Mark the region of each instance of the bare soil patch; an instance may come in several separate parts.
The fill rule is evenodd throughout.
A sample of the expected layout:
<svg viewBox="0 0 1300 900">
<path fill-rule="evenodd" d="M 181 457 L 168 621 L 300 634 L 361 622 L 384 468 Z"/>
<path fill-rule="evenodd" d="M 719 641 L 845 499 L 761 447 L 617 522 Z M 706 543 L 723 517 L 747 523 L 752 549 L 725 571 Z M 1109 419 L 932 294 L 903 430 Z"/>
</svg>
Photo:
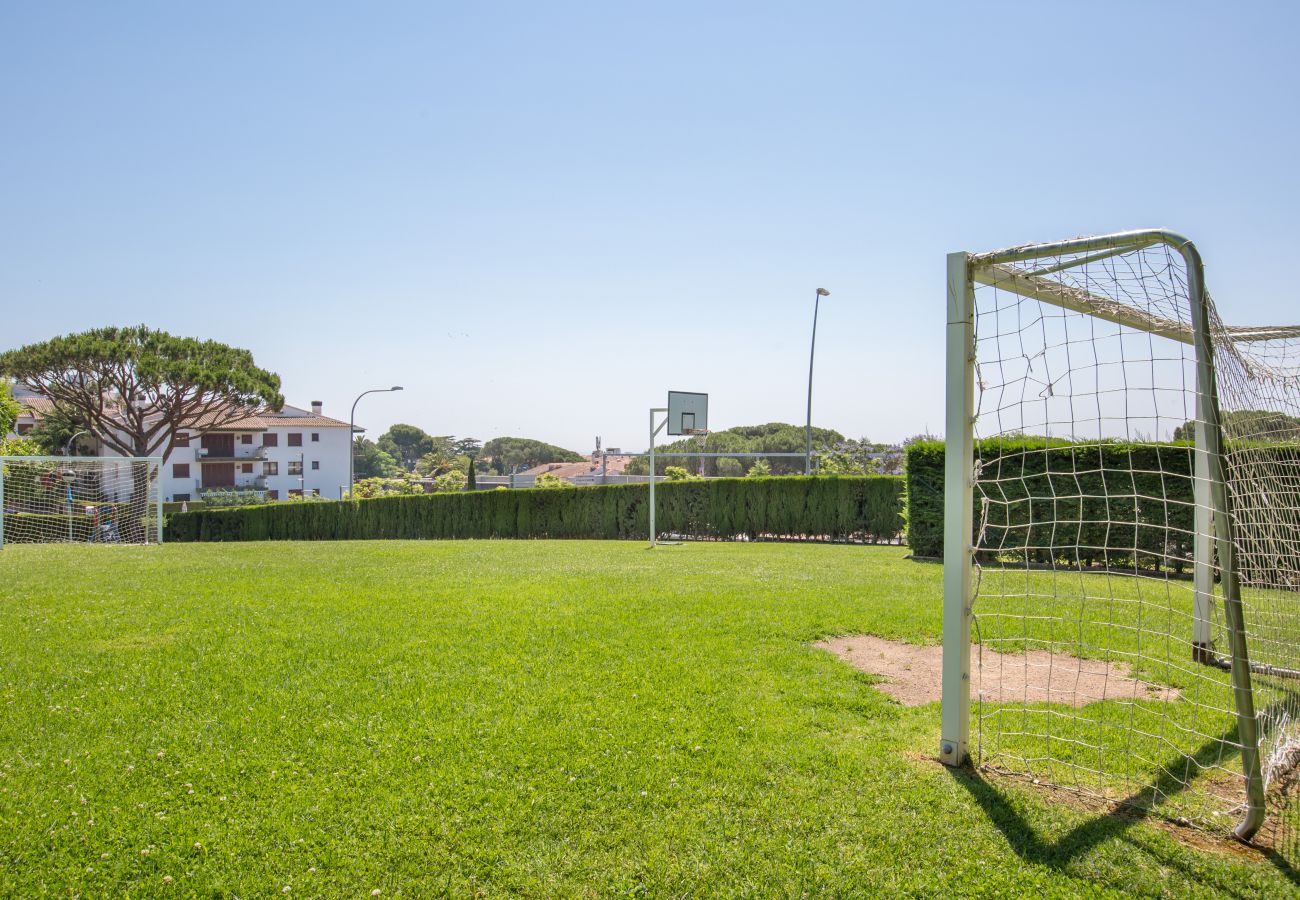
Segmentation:
<svg viewBox="0 0 1300 900">
<path fill-rule="evenodd" d="M 980 670 L 976 672 L 976 658 L 972 659 L 971 697 L 989 702 L 1058 703 L 1079 707 L 1094 702 L 1119 699 L 1173 701 L 1180 695 L 1175 689 L 1137 680 L 1125 663 L 1080 658 L 1063 652 L 1050 653 L 1042 650 L 1004 654 L 984 648 Z M 886 679 L 876 687 L 909 707 L 941 700 L 942 647 L 915 645 L 867 635 L 838 637 L 815 644 L 865 672 Z M 973 656 L 980 653 L 979 648 L 972 648 Z"/>
</svg>

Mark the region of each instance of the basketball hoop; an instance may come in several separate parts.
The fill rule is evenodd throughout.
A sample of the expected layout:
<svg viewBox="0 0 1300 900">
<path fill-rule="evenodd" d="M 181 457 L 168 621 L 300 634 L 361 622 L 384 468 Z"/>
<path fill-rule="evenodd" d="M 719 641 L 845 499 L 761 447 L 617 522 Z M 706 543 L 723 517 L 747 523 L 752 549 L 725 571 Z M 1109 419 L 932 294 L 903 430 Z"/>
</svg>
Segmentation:
<svg viewBox="0 0 1300 900">
<path fill-rule="evenodd" d="M 655 488 L 657 478 L 655 460 L 655 436 L 666 427 L 669 435 L 678 436 L 704 436 L 708 434 L 708 393 L 669 391 L 667 407 L 651 408 L 649 422 L 649 474 L 648 487 L 649 499 L 648 508 L 649 546 L 653 549 L 657 545 Z M 666 413 L 665 418 L 656 424 L 656 413 Z"/>
<path fill-rule="evenodd" d="M 707 431 L 708 421 L 708 395 L 704 393 L 669 391 L 667 409 L 667 433 L 672 436 L 679 436 Z"/>
</svg>

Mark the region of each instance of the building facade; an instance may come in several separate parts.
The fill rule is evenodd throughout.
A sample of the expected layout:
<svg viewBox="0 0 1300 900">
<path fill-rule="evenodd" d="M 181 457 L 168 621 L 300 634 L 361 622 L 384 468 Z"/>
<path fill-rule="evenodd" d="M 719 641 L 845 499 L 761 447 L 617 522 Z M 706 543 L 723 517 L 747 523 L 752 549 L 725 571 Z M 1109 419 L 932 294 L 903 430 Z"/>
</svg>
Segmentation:
<svg viewBox="0 0 1300 900">
<path fill-rule="evenodd" d="M 180 434 L 164 466 L 164 499 L 172 501 L 199 499 L 205 492 L 215 490 L 263 490 L 271 501 L 301 495 L 339 499 L 346 489 L 351 441 L 347 423 L 322 415 L 320 403 L 313 403 L 310 411 L 287 405 L 279 412 L 253 416 L 208 430 L 196 428 Z"/>
<path fill-rule="evenodd" d="M 323 415 L 321 403 L 313 402 L 309 410 L 286 404 L 279 412 L 258 414 L 205 429 L 201 424 L 182 431 L 166 456 L 163 468 L 162 499 L 172 502 L 198 500 L 211 490 L 261 491 L 269 501 L 301 495 L 339 499 L 346 490 L 351 439 L 348 423 Z M 19 435 L 27 433 L 49 407 L 49 399 L 15 390 L 15 397 L 24 408 L 15 426 Z M 77 442 L 78 452 L 104 456 L 119 456 L 115 451 L 85 437 Z"/>
</svg>

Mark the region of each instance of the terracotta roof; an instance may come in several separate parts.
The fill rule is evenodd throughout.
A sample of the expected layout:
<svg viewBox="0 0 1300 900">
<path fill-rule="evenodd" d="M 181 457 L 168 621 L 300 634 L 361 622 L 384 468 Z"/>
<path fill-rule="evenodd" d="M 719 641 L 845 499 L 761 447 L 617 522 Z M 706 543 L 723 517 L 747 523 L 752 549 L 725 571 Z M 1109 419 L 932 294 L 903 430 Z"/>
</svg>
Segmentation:
<svg viewBox="0 0 1300 900">
<path fill-rule="evenodd" d="M 53 409 L 53 402 L 48 398 L 42 396 L 27 395 L 14 397 L 23 408 L 23 412 L 30 415 L 34 418 L 39 419 Z"/>
<path fill-rule="evenodd" d="M 287 405 L 278 413 L 265 413 L 244 417 L 209 428 L 206 423 L 215 422 L 218 417 L 214 415 L 204 417 L 187 427 L 196 431 L 208 430 L 223 431 L 259 431 L 271 428 L 300 427 L 305 428 L 347 428 L 349 423 L 321 415 L 314 415 L 308 411 Z M 37 420 L 54 408 L 54 403 L 50 398 L 30 393 L 14 396 L 27 413 Z"/>
<path fill-rule="evenodd" d="M 620 475 L 624 473 L 626 467 L 636 456 L 629 454 L 609 454 L 606 461 L 606 473 L 612 475 L 616 474 Z M 596 470 L 599 471 L 599 459 L 596 463 Z"/>
<path fill-rule="evenodd" d="M 520 474 L 535 476 L 549 473 L 564 480 L 583 475 L 596 474 L 600 473 L 600 460 L 587 457 L 582 462 L 572 463 L 548 463 L 531 468 Z M 606 475 L 621 475 L 629 462 L 636 457 L 630 455 L 610 455 L 607 460 Z"/>
<path fill-rule="evenodd" d="M 204 419 L 187 427 L 197 431 L 207 430 L 220 431 L 255 431 L 273 428 L 349 428 L 349 423 L 328 417 L 304 413 L 291 412 L 287 415 L 283 412 L 278 414 L 274 413 L 266 413 L 241 418 L 210 427 L 205 425 Z M 215 417 L 206 417 L 207 422 L 215 421 Z"/>
<path fill-rule="evenodd" d="M 579 475 L 587 475 L 598 469 L 589 460 L 578 463 L 550 463 L 537 466 L 526 470 L 520 474 L 532 476 L 539 476 L 543 474 L 550 474 L 562 479 L 567 479 Z"/>
</svg>

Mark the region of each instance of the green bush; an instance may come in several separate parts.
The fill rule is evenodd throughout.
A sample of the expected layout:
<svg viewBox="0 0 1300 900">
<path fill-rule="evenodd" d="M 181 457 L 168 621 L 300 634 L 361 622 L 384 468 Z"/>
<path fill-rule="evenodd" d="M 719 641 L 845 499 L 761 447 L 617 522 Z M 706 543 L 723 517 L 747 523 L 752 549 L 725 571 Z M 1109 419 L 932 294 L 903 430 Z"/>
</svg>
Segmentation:
<svg viewBox="0 0 1300 900">
<path fill-rule="evenodd" d="M 907 542 L 915 556 L 939 558 L 943 554 L 944 483 L 945 445 L 941 440 L 920 440 L 905 447 L 905 477 L 904 517 Z"/>
<path fill-rule="evenodd" d="M 1178 571 L 1191 561 L 1193 520 L 1192 445 L 1184 443 L 1074 443 L 1037 438 L 1011 438 L 976 442 L 975 453 L 986 487 L 974 497 L 974 529 L 984 560 L 1001 558 L 1041 564 L 1104 565 L 1152 568 L 1169 564 Z M 943 556 L 944 476 L 944 443 L 937 441 L 921 441 L 907 447 L 906 521 L 908 542 L 917 557 Z"/>
<path fill-rule="evenodd" d="M 243 490 L 230 488 L 206 490 L 201 495 L 201 502 L 207 507 L 213 508 L 220 507 L 232 507 L 256 505 L 266 502 L 266 492 L 254 490 Z"/>
<path fill-rule="evenodd" d="M 53 539 L 68 540 L 71 527 L 71 540 L 85 542 L 90 540 L 94 523 L 94 517 L 85 515 L 79 507 L 71 517 L 65 514 L 20 513 L 6 513 L 4 517 L 4 543 L 37 543 Z"/>
<path fill-rule="evenodd" d="M 647 484 L 498 491 L 460 492 L 308 504 L 279 504 L 216 510 L 206 509 L 170 516 L 168 541 L 309 540 L 349 539 L 560 538 L 645 539 L 647 535 Z M 902 479 L 894 476 L 822 477 L 787 476 L 776 478 L 716 479 L 658 483 L 656 522 L 661 531 L 708 539 L 751 539 L 770 538 L 889 541 L 902 530 Z"/>
<path fill-rule="evenodd" d="M 71 516 L 64 514 L 34 513 L 4 513 L 4 544 L 60 542 L 70 540 L 76 542 L 88 542 L 101 539 L 102 535 L 96 532 L 96 521 L 106 521 L 86 514 L 79 506 Z M 156 520 L 151 516 L 141 518 L 140 524 L 151 537 L 154 533 Z M 120 539 L 124 530 L 124 521 L 118 512 L 113 519 Z M 99 507 L 104 510 L 106 504 Z"/>
</svg>

